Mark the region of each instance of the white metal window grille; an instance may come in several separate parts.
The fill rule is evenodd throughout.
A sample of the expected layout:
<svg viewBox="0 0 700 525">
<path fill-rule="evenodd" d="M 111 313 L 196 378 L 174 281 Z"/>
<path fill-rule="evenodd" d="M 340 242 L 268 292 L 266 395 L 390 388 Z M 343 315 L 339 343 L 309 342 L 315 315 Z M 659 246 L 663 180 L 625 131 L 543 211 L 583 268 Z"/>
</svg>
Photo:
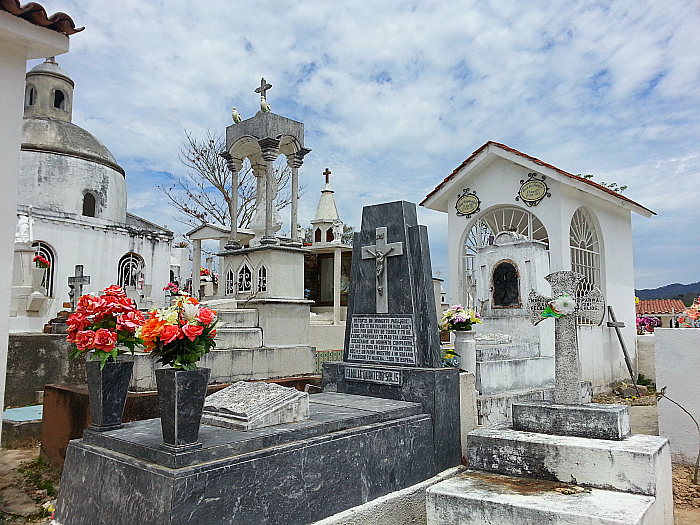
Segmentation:
<svg viewBox="0 0 700 525">
<path fill-rule="evenodd" d="M 225 289 L 225 295 L 231 295 L 235 294 L 235 278 L 233 270 L 229 269 L 226 274 Z"/>
<path fill-rule="evenodd" d="M 570 241 L 571 269 L 585 276 L 586 279 L 579 284 L 576 292 L 577 298 L 584 296 L 595 286 L 601 287 L 600 268 L 600 248 L 596 229 L 588 211 L 583 208 L 578 208 L 572 218 L 570 228 Z M 578 324 L 592 324 L 592 322 L 582 318 L 578 318 Z"/>
<path fill-rule="evenodd" d="M 263 292 L 267 291 L 267 270 L 265 266 L 261 265 L 258 270 L 257 292 Z"/>
<path fill-rule="evenodd" d="M 47 244 L 41 241 L 35 241 L 32 245 L 35 249 L 35 253 L 42 256 L 48 260 L 50 264 L 49 268 L 46 269 L 42 281 L 41 285 L 46 288 L 48 297 L 53 297 L 54 289 L 54 278 L 55 256 L 52 248 Z"/>
<path fill-rule="evenodd" d="M 543 241 L 549 247 L 548 234 L 543 224 L 533 213 L 521 208 L 508 206 L 494 209 L 480 215 L 470 230 L 465 241 L 462 259 L 462 301 L 465 306 L 475 307 L 476 281 L 477 276 L 474 265 L 474 258 L 478 248 L 491 244 L 498 233 L 505 231 L 512 231 L 520 234 L 531 240 Z"/>
<path fill-rule="evenodd" d="M 244 263 L 240 269 L 238 273 L 238 292 L 252 292 L 252 271 L 250 267 L 247 263 Z"/>
<path fill-rule="evenodd" d="M 129 286 L 138 287 L 145 266 L 142 258 L 137 254 L 130 252 L 123 256 L 120 260 L 118 266 L 118 285 L 123 288 Z"/>
</svg>

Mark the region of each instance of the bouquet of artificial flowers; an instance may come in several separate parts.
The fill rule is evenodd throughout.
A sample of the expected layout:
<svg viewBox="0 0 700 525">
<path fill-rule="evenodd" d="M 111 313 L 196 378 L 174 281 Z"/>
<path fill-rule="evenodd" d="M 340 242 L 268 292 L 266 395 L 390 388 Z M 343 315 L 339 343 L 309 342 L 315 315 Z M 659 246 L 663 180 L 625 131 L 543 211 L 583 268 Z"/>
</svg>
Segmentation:
<svg viewBox="0 0 700 525">
<path fill-rule="evenodd" d="M 444 311 L 439 325 L 442 331 L 468 331 L 472 329 L 472 325 L 477 323 L 481 325 L 481 317 L 472 309 L 466 310 L 461 304 L 457 304 Z"/>
<path fill-rule="evenodd" d="M 116 357 L 124 353 L 127 347 L 133 355 L 135 345 L 143 343 L 136 334 L 137 329 L 146 322 L 144 316 L 137 308 L 133 300 L 127 297 L 123 290 L 118 285 L 113 285 L 104 290 L 103 295 L 98 296 L 86 295 L 80 297 L 77 304 L 76 312 L 69 316 L 67 323 L 67 340 L 77 346 L 69 356 L 74 357 L 87 351 L 94 350 L 94 354 L 91 359 L 100 358 L 102 369 L 108 360 L 116 361 Z"/>
<path fill-rule="evenodd" d="M 38 268 L 45 269 L 50 267 L 50 262 L 46 258 L 39 254 L 36 254 L 32 260 L 35 264 L 35 267 Z"/>
<path fill-rule="evenodd" d="M 149 312 L 149 318 L 137 331 L 137 336 L 142 339 L 146 347 L 145 351 L 164 364 L 180 370 L 193 370 L 197 368 L 196 363 L 205 354 L 215 347 L 216 325 L 218 321 L 215 311 L 201 305 L 193 297 L 179 296 L 173 306 L 166 308 L 155 309 Z"/>
</svg>

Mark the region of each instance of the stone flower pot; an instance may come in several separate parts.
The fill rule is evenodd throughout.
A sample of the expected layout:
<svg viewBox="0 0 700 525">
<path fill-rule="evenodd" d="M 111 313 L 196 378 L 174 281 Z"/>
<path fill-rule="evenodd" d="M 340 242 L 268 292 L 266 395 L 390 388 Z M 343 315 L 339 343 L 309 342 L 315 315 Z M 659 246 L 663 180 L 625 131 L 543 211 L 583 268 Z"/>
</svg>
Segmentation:
<svg viewBox="0 0 700 525">
<path fill-rule="evenodd" d="M 95 360 L 86 362 L 86 371 L 91 418 L 92 422 L 88 428 L 95 431 L 104 431 L 122 428 L 122 418 L 133 367 L 133 361 L 106 362 L 104 368 L 100 371 L 100 360 Z"/>
<path fill-rule="evenodd" d="M 474 332 L 470 330 L 455 330 L 454 332 L 455 336 L 454 345 L 455 352 L 460 355 L 461 363 L 461 368 L 468 371 L 470 373 L 476 374 L 476 349 Z"/>
<path fill-rule="evenodd" d="M 199 448 L 203 445 L 198 442 L 198 435 L 210 373 L 210 368 L 199 368 L 195 370 L 177 370 L 170 368 L 164 368 L 155 370 L 163 439 L 162 447 L 175 452 Z"/>
<path fill-rule="evenodd" d="M 43 287 L 42 285 L 46 271 L 46 269 L 42 268 L 35 267 L 31 269 L 32 285 L 35 291 L 42 291 Z"/>
</svg>

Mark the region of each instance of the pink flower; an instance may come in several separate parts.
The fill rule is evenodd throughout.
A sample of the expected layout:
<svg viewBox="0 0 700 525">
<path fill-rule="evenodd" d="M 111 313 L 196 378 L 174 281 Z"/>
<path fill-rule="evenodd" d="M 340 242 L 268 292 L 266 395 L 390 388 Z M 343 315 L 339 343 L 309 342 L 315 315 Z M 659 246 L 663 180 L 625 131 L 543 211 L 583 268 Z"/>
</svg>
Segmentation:
<svg viewBox="0 0 700 525">
<path fill-rule="evenodd" d="M 169 344 L 177 339 L 180 339 L 184 337 L 183 333 L 177 325 L 165 325 L 160 334 L 160 341 L 165 345 Z"/>
<path fill-rule="evenodd" d="M 100 297 L 103 301 L 102 310 L 105 315 L 113 315 L 118 316 L 121 312 L 122 308 L 119 302 L 119 298 L 115 296 L 104 295 Z"/>
<path fill-rule="evenodd" d="M 193 325 L 189 323 L 183 326 L 182 331 L 186 337 L 193 341 L 197 336 L 201 335 L 204 329 L 202 326 Z"/>
<path fill-rule="evenodd" d="M 76 312 L 85 316 L 93 315 L 99 311 L 103 304 L 102 298 L 89 295 L 84 295 L 79 298 L 77 306 Z"/>
<path fill-rule="evenodd" d="M 85 351 L 90 349 L 94 347 L 95 336 L 95 332 L 91 330 L 81 331 L 76 334 L 75 341 L 76 346 L 79 351 Z"/>
<path fill-rule="evenodd" d="M 216 312 L 206 307 L 201 307 L 197 313 L 196 318 L 199 322 L 205 325 L 209 324 L 214 320 L 216 316 Z"/>
<path fill-rule="evenodd" d="M 78 330 L 69 326 L 67 329 L 67 341 L 71 343 L 75 343 L 76 337 Z"/>
<path fill-rule="evenodd" d="M 103 291 L 103 294 L 107 296 L 113 296 L 119 298 L 123 298 L 127 296 L 121 287 L 117 285 L 111 285 Z"/>
<path fill-rule="evenodd" d="M 120 297 L 118 301 L 121 308 L 122 312 L 128 312 L 136 310 L 136 306 L 133 300 L 127 297 Z"/>
<path fill-rule="evenodd" d="M 78 313 L 74 313 L 69 316 L 66 322 L 69 328 L 77 331 L 81 331 L 87 326 L 91 324 L 89 320 L 85 316 Z"/>
<path fill-rule="evenodd" d="M 133 310 L 121 315 L 117 319 L 116 329 L 120 331 L 124 331 L 135 332 L 136 329 L 141 326 L 145 323 L 145 319 L 143 313 L 137 310 Z"/>
<path fill-rule="evenodd" d="M 94 343 L 95 348 L 106 352 L 110 352 L 114 349 L 117 339 L 117 333 L 104 328 L 101 328 L 95 332 Z"/>
</svg>

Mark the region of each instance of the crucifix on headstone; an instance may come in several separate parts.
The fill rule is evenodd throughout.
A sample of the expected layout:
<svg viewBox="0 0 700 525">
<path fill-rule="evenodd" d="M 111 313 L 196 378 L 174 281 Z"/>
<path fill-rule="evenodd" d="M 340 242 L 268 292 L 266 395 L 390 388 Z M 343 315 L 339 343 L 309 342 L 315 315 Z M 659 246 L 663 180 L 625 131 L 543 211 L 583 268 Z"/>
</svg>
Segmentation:
<svg viewBox="0 0 700 525">
<path fill-rule="evenodd" d="M 272 85 L 267 83 L 264 77 L 262 79 L 261 77 L 261 82 L 260 87 L 255 89 L 255 92 L 261 94 L 262 97 L 266 99 L 266 94 L 267 90 L 271 89 Z"/>
<path fill-rule="evenodd" d="M 551 284 L 553 299 L 543 296 L 533 289 L 530 293 L 528 306 L 531 322 L 535 325 L 546 318 L 543 314 L 555 317 L 555 379 L 554 402 L 560 404 L 581 404 L 581 377 L 577 336 L 577 317 L 581 317 L 598 325 L 602 323 L 605 310 L 604 300 L 600 290 L 596 287 L 583 297 L 576 297 L 576 287 L 585 277 L 577 272 L 567 271 L 550 273 L 544 278 Z"/>
<path fill-rule="evenodd" d="M 362 246 L 362 259 L 368 259 L 372 258 L 376 259 L 376 313 L 388 313 L 388 297 L 386 292 L 387 288 L 387 275 L 385 269 L 386 261 L 386 257 L 403 255 L 403 242 L 387 243 L 387 227 L 378 227 L 375 231 L 375 245 Z"/>
<path fill-rule="evenodd" d="M 69 293 L 71 308 L 72 311 L 76 311 L 78 299 L 83 295 L 83 285 L 87 285 L 90 284 L 90 276 L 83 276 L 83 265 L 75 265 L 75 276 L 68 276 L 68 285 L 70 289 Z"/>
</svg>

